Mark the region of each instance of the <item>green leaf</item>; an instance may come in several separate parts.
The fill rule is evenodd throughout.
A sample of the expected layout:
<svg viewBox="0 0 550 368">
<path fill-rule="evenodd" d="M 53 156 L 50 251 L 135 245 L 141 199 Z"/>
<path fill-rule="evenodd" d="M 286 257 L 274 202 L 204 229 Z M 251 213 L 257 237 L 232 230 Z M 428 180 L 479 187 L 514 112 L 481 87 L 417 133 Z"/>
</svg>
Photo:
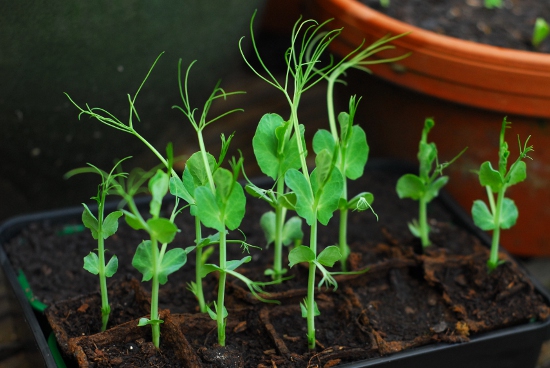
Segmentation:
<svg viewBox="0 0 550 368">
<path fill-rule="evenodd" d="M 136 230 L 140 230 L 144 229 L 144 227 L 141 221 L 133 214 L 125 210 L 123 210 L 123 212 L 125 216 L 125 220 L 128 225 L 133 229 Z"/>
<path fill-rule="evenodd" d="M 252 258 L 251 256 L 247 256 L 239 260 L 231 260 L 226 262 L 226 270 L 229 271 L 233 271 L 242 265 L 242 264 L 250 262 Z"/>
<path fill-rule="evenodd" d="M 523 161 L 519 161 L 512 165 L 508 174 L 507 186 L 511 186 L 521 182 L 525 180 L 527 176 L 526 165 L 527 164 Z"/>
<path fill-rule="evenodd" d="M 316 217 L 313 208 L 314 199 L 312 189 L 302 173 L 295 169 L 289 169 L 285 176 L 285 182 L 289 188 L 293 191 L 296 196 L 296 202 L 295 209 L 298 214 L 311 226 L 315 220 Z"/>
<path fill-rule="evenodd" d="M 277 204 L 285 208 L 295 211 L 297 199 L 296 194 L 292 192 L 289 192 L 282 195 L 277 199 Z"/>
<path fill-rule="evenodd" d="M 301 245 L 292 249 L 289 253 L 288 257 L 289 263 L 289 267 L 293 267 L 295 264 L 303 262 L 312 262 L 316 259 L 314 252 L 308 247 Z"/>
<path fill-rule="evenodd" d="M 168 243 L 172 242 L 178 230 L 177 226 L 169 220 L 164 218 L 152 218 L 146 221 L 151 235 L 153 237 L 162 243 Z"/>
<path fill-rule="evenodd" d="M 303 302 L 300 303 L 300 305 L 302 316 L 303 318 L 307 318 L 307 298 L 305 298 Z M 314 309 L 313 313 L 314 317 L 317 316 L 319 316 L 321 314 L 318 308 L 318 306 L 316 302 L 314 302 Z"/>
<path fill-rule="evenodd" d="M 421 236 L 421 232 L 419 224 L 417 220 L 415 219 L 411 222 L 407 223 L 409 230 L 415 237 L 420 238 Z"/>
<path fill-rule="evenodd" d="M 171 194 L 179 198 L 183 199 L 186 203 L 190 204 L 194 204 L 194 199 L 185 186 L 183 182 L 180 178 L 176 177 L 172 177 L 171 176 L 169 185 L 170 191 Z"/>
<path fill-rule="evenodd" d="M 369 209 L 372 204 L 374 201 L 374 196 L 372 193 L 368 192 L 362 192 L 353 197 L 347 204 L 347 208 L 351 210 L 363 211 Z"/>
<path fill-rule="evenodd" d="M 163 257 L 158 272 L 158 279 L 160 284 L 164 285 L 168 280 L 167 276 L 180 269 L 187 261 L 187 253 L 181 248 L 175 248 L 166 252 Z"/>
<path fill-rule="evenodd" d="M 111 236 L 117 231 L 118 227 L 118 219 L 123 215 L 123 211 L 116 211 L 111 213 L 104 219 L 102 229 L 103 238 L 106 239 Z"/>
<path fill-rule="evenodd" d="M 345 112 L 341 112 L 338 116 L 337 118 L 340 128 L 340 138 L 342 142 L 345 142 L 349 137 L 348 135 L 350 127 L 350 124 L 353 124 L 353 121 L 350 121 L 350 117 L 349 113 Z"/>
<path fill-rule="evenodd" d="M 194 183 L 194 187 L 204 186 L 208 184 L 208 173 L 204 163 L 202 154 L 199 150 L 190 156 L 186 163 L 186 168 L 191 176 Z M 206 152 L 207 161 L 209 166 L 208 170 L 212 172 L 216 166 L 216 160 L 214 156 Z M 185 184 L 185 177 L 184 182 Z"/>
<path fill-rule="evenodd" d="M 425 192 L 425 197 L 426 203 L 429 203 L 432 199 L 437 197 L 441 188 L 446 185 L 449 180 L 449 176 L 441 176 L 434 181 L 429 185 L 426 194 Z"/>
<path fill-rule="evenodd" d="M 89 272 L 95 275 L 99 275 L 99 259 L 97 254 L 92 252 L 91 252 L 85 257 L 84 258 L 84 263 L 83 268 Z"/>
<path fill-rule="evenodd" d="M 276 114 L 265 114 L 262 117 L 257 127 L 252 143 L 255 156 L 261 171 L 276 181 L 279 172 L 280 164 L 280 158 L 278 154 L 278 139 L 276 133 L 276 129 L 284 125 L 284 119 Z"/>
<path fill-rule="evenodd" d="M 503 229 L 508 229 L 512 227 L 516 222 L 519 215 L 517 207 L 512 199 L 508 198 L 504 198 L 502 204 L 500 220 L 500 227 Z"/>
<path fill-rule="evenodd" d="M 418 159 L 420 163 L 419 175 L 424 181 L 428 181 L 430 174 L 431 169 L 433 164 L 437 157 L 437 149 L 435 143 L 429 143 L 421 142 L 419 145 Z"/>
<path fill-rule="evenodd" d="M 232 189 L 234 185 L 234 180 L 232 172 L 224 168 L 220 168 L 214 173 L 214 177 L 213 177 L 216 189 L 216 195 L 218 199 L 225 203 L 229 197 L 231 193 Z"/>
<path fill-rule="evenodd" d="M 342 257 L 342 256 L 338 247 L 333 245 L 327 247 L 319 254 L 316 261 L 323 265 L 328 267 L 332 267 L 333 266 L 335 262 L 339 261 Z"/>
<path fill-rule="evenodd" d="M 502 176 L 499 171 L 493 169 L 491 164 L 488 160 L 481 165 L 479 172 L 479 181 L 482 186 L 489 186 L 494 193 L 496 193 L 503 187 L 504 181 Z"/>
<path fill-rule="evenodd" d="M 234 230 L 239 227 L 245 214 L 246 206 L 246 199 L 243 188 L 239 183 L 235 183 L 226 204 L 224 216 L 224 222 L 226 227 L 230 230 Z"/>
<path fill-rule="evenodd" d="M 323 188 L 317 188 L 315 184 L 318 180 L 316 179 L 317 169 L 313 170 L 311 177 L 313 190 L 317 199 L 317 219 L 321 224 L 326 225 L 338 207 L 339 201 L 343 191 L 344 185 L 344 180 L 339 170 L 334 166 L 332 172 L 325 184 Z"/>
<path fill-rule="evenodd" d="M 206 277 L 209 273 L 217 271 L 223 271 L 219 266 L 212 264 L 204 264 L 201 268 L 201 275 L 200 273 L 201 278 L 202 278 Z"/>
<path fill-rule="evenodd" d="M 116 255 L 113 255 L 107 264 L 105 268 L 105 276 L 108 277 L 112 277 L 116 272 L 118 268 L 118 259 Z"/>
<path fill-rule="evenodd" d="M 261 216 L 260 225 L 264 233 L 266 239 L 267 245 L 271 244 L 275 239 L 276 215 L 273 211 L 270 211 L 265 213 Z"/>
<path fill-rule="evenodd" d="M 346 149 L 346 154 L 344 166 L 345 168 L 345 176 L 351 180 L 355 180 L 362 176 L 364 171 L 364 168 L 368 159 L 369 148 L 364 130 L 359 125 L 354 125 L 352 128 L 352 133 Z"/>
<path fill-rule="evenodd" d="M 406 174 L 399 178 L 396 186 L 396 190 L 399 198 L 410 198 L 414 200 L 419 200 L 424 194 L 425 186 L 421 178 L 416 175 L 412 174 Z"/>
<path fill-rule="evenodd" d="M 207 305 L 207 310 L 209 315 L 213 320 L 217 320 L 217 311 L 218 307 L 216 302 L 213 303 L 214 307 L 214 310 L 213 310 L 208 306 Z M 222 305 L 223 309 L 222 314 L 222 318 L 225 319 L 228 317 L 228 313 L 226 307 Z"/>
<path fill-rule="evenodd" d="M 152 325 L 164 323 L 164 321 L 162 320 L 154 320 L 143 317 L 141 318 L 140 318 L 138 322 L 138 326 L 142 327 L 148 325 Z"/>
<path fill-rule="evenodd" d="M 84 210 L 82 214 L 82 222 L 86 228 L 90 229 L 92 234 L 92 237 L 97 240 L 99 236 L 98 235 L 98 226 L 99 226 L 97 218 L 94 216 L 86 204 L 85 205 L 83 202 Z"/>
<path fill-rule="evenodd" d="M 196 214 L 204 225 L 210 228 L 216 229 L 221 232 L 225 230 L 224 224 L 220 218 L 221 212 L 215 197 L 211 190 L 208 186 L 201 186 L 196 188 L 195 193 L 195 199 L 197 207 L 197 212 Z"/>
<path fill-rule="evenodd" d="M 138 246 L 132 260 L 132 264 L 143 276 L 141 281 L 149 281 L 153 277 L 152 268 L 153 259 L 152 254 L 151 244 L 152 244 L 150 240 L 144 240 Z"/>
<path fill-rule="evenodd" d="M 483 230 L 495 230 L 494 218 L 486 204 L 486 203 L 480 200 L 475 200 L 471 210 L 473 219 L 476 226 L 477 226 Z"/>
<path fill-rule="evenodd" d="M 169 187 L 169 177 L 166 173 L 159 169 L 155 174 L 149 181 L 148 186 L 151 193 L 152 197 L 150 204 L 150 214 L 154 217 L 158 217 L 161 207 L 164 196 L 168 193 Z"/>
<path fill-rule="evenodd" d="M 245 191 L 251 195 L 256 198 L 260 198 L 264 200 L 274 207 L 275 204 L 275 199 L 272 190 L 269 190 L 263 189 L 253 184 L 248 183 L 245 187 Z"/>
<path fill-rule="evenodd" d="M 314 180 L 312 174 L 312 186 L 316 186 L 314 185 L 317 184 L 317 188 L 321 188 L 330 176 L 334 168 L 333 161 L 332 151 L 328 151 L 327 149 L 324 149 L 318 153 L 315 160 L 316 167 L 314 171 L 316 172 L 315 178 Z M 316 189 L 314 189 L 314 193 L 316 196 Z"/>
<path fill-rule="evenodd" d="M 333 153 L 336 145 L 334 138 L 330 132 L 324 129 L 319 129 L 315 134 L 313 138 L 312 144 L 314 152 L 317 154 L 324 150 L 326 150 Z"/>
<path fill-rule="evenodd" d="M 282 243 L 285 245 L 289 245 L 295 241 L 303 238 L 304 235 L 302 229 L 302 220 L 298 216 L 294 216 L 287 220 L 283 227 L 283 236 Z"/>
</svg>

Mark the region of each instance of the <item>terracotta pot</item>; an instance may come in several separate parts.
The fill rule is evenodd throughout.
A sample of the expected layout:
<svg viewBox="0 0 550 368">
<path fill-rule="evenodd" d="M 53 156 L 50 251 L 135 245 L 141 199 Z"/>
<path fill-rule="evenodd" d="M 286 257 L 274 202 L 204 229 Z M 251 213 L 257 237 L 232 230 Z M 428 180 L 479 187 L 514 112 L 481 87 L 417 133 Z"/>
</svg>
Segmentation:
<svg viewBox="0 0 550 368">
<path fill-rule="evenodd" d="M 446 172 L 452 177 L 447 188 L 462 206 L 469 212 L 474 199 L 485 199 L 486 195 L 471 170 L 476 170 L 482 162 L 489 160 L 496 164 L 500 126 L 505 115 L 513 124 L 507 135 L 513 161 L 517 155 L 517 134 L 523 141 L 531 134 L 530 144 L 534 146 L 533 161 L 528 162 L 528 180 L 510 189 L 506 194 L 517 203 L 520 213 L 517 225 L 502 234 L 502 244 L 512 253 L 523 256 L 550 255 L 549 236 L 544 229 L 550 218 L 550 211 L 544 204 L 550 200 L 550 193 L 546 189 L 550 180 L 550 131 L 548 127 L 550 116 L 550 55 L 506 49 L 453 38 L 417 28 L 384 15 L 355 0 L 309 0 L 309 9 L 312 16 L 319 20 L 335 18 L 328 26 L 332 28 L 344 28 L 340 36 L 332 43 L 334 52 L 341 56 L 348 54 L 364 40 L 366 45 L 388 34 L 412 33 L 393 42 L 395 49 L 382 52 L 375 57 L 384 58 L 411 53 L 409 57 L 397 63 L 372 65 L 370 69 L 376 77 L 361 73 L 348 75 L 349 86 L 344 95 L 356 94 L 363 97 L 356 120 L 364 125 L 373 155 L 397 157 L 415 161 L 418 142 L 425 117 L 435 117 L 436 126 L 430 134 L 430 140 L 437 143 L 441 160 L 449 160 L 467 145 L 469 150 Z"/>
</svg>

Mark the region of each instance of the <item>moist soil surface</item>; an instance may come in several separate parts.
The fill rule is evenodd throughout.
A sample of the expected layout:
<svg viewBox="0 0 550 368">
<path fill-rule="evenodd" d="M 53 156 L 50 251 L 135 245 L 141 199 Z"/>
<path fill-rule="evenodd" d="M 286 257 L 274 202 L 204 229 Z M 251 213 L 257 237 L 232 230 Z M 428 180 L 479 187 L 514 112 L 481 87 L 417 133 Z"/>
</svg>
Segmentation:
<svg viewBox="0 0 550 368">
<path fill-rule="evenodd" d="M 226 290 L 227 324 L 227 346 L 217 346 L 216 323 L 206 314 L 200 314 L 194 297 L 186 285 L 194 279 L 194 252 L 189 255 L 188 264 L 170 276 L 167 284 L 160 286 L 160 309 L 170 310 L 170 319 L 184 337 L 188 360 L 179 364 L 169 357 L 170 366 L 239 367 L 330 367 L 343 363 L 381 356 L 436 342 L 456 343 L 468 341 L 471 336 L 503 327 L 548 318 L 549 307 L 516 263 L 503 254 L 504 264 L 488 275 L 486 267 L 488 250 L 479 240 L 463 230 L 458 219 L 437 199 L 429 207 L 432 246 L 421 252 L 419 241 L 408 232 L 407 222 L 417 217 L 417 203 L 410 200 L 400 200 L 395 193 L 395 184 L 402 171 L 390 172 L 379 170 L 374 164 L 359 181 L 350 183 L 349 194 L 370 191 L 376 196 L 373 205 L 379 220 L 369 211 L 350 213 L 348 238 L 351 250 L 348 267 L 352 270 L 369 270 L 361 274 L 336 276 L 338 290 L 322 288 L 316 291 L 316 300 L 321 314 L 315 319 L 317 347 L 313 352 L 307 350 L 306 321 L 301 315 L 299 304 L 306 295 L 308 268 L 301 263 L 287 272 L 292 278 L 280 285 L 266 287 L 264 297 L 278 300 L 280 304 L 263 303 L 254 298 L 243 283 L 230 277 Z M 23 269 L 37 298 L 49 305 L 71 330 L 66 334 L 71 338 L 84 335 L 97 340 L 100 326 L 98 305 L 91 302 L 89 293 L 99 298 L 97 277 L 82 269 L 82 258 L 96 246 L 88 231 L 65 234 L 80 222 L 77 215 L 74 221 L 61 223 L 50 221 L 32 224 L 4 245 L 16 270 Z M 121 342 L 100 344 L 95 340 L 86 351 L 92 355 L 89 367 L 132 366 L 157 366 L 167 353 L 158 354 L 151 350 L 149 327 L 143 327 L 143 337 L 125 333 Z M 270 281 L 262 272 L 272 263 L 271 248 L 266 249 L 258 218 L 269 209 L 261 200 L 247 198 L 247 216 L 241 226 L 243 233 L 231 233 L 230 237 L 240 239 L 246 235 L 246 242 L 265 249 L 249 248 L 253 260 L 237 269 L 252 280 Z M 109 281 L 112 290 L 117 284 L 133 285 L 132 278 L 142 278 L 131 265 L 132 256 L 145 234 L 132 231 L 122 221 L 116 235 L 106 240 L 106 247 L 119 258 L 119 270 Z M 131 298 L 142 293 L 130 287 L 119 299 L 113 290 L 110 302 L 123 322 L 144 316 L 142 301 L 135 305 Z M 171 246 L 184 248 L 193 244 L 194 222 L 188 214 L 182 214 L 177 223 L 181 231 Z M 335 243 L 338 215 L 326 227 L 319 226 L 319 249 Z M 217 282 L 216 274 L 209 274 L 204 281 L 207 302 L 216 300 Z M 236 245 L 230 248 L 227 259 L 242 259 L 243 249 Z M 67 343 L 64 350 L 69 367 L 75 364 L 70 347 L 76 344 Z M 121 315 L 120 306 L 132 305 L 129 315 Z M 69 322 L 82 316 L 94 321 Z M 59 301 L 71 299 L 64 311 Z M 149 283 L 141 283 L 145 291 L 151 290 Z M 210 262 L 217 263 L 215 251 Z M 75 301 L 79 295 L 85 295 L 82 301 Z M 204 228 L 204 236 L 213 232 Z M 309 244 L 307 234 L 303 244 Z"/>
<path fill-rule="evenodd" d="M 503 0 L 502 8 L 485 9 L 484 0 L 391 0 L 388 8 L 381 7 L 379 0 L 358 0 L 378 11 L 405 22 L 430 31 L 466 40 L 502 47 L 529 51 L 550 52 L 550 39 L 548 38 L 536 48 L 531 43 L 535 21 L 538 16 L 550 22 L 550 2 L 537 0 Z"/>
</svg>

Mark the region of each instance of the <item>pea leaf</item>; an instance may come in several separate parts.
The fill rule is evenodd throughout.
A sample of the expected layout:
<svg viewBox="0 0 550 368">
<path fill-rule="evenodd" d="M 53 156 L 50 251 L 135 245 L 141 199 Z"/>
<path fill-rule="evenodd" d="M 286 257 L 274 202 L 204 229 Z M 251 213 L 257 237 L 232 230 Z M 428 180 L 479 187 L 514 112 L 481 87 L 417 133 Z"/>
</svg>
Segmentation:
<svg viewBox="0 0 550 368">
<path fill-rule="evenodd" d="M 344 164 L 345 176 L 351 180 L 355 180 L 362 176 L 364 171 L 364 168 L 368 159 L 369 148 L 364 130 L 359 125 L 354 125 L 352 128 L 352 133 L 349 142 L 347 142 L 345 162 Z"/>
<path fill-rule="evenodd" d="M 473 219 L 475 224 L 483 230 L 494 230 L 495 226 L 493 216 L 486 204 L 486 203 L 480 200 L 475 200 L 471 210 Z"/>
<path fill-rule="evenodd" d="M 315 179 L 311 175 L 312 186 L 316 186 L 318 188 L 313 190 L 314 194 L 316 194 L 317 190 L 322 187 L 329 178 L 334 167 L 333 160 L 332 152 L 326 149 L 322 149 L 316 156 L 315 161 L 316 167 L 314 171 L 316 172 Z"/>
<path fill-rule="evenodd" d="M 112 277 L 116 272 L 118 268 L 118 259 L 116 255 L 113 255 L 107 264 L 105 268 L 105 276 L 108 277 Z"/>
<path fill-rule="evenodd" d="M 502 204 L 502 210 L 500 220 L 500 225 L 502 229 L 508 229 L 512 227 L 516 222 L 519 214 L 517 207 L 512 199 L 508 198 L 504 198 Z"/>
<path fill-rule="evenodd" d="M 168 193 L 169 187 L 169 177 L 166 173 L 159 169 L 153 177 L 149 181 L 148 186 L 151 193 L 152 197 L 150 204 L 150 214 L 154 217 L 158 217 L 164 196 Z"/>
<path fill-rule="evenodd" d="M 479 181 L 482 186 L 489 186 L 494 193 L 497 193 L 502 187 L 504 183 L 503 177 L 500 172 L 492 168 L 491 162 L 487 161 L 481 164 L 479 172 Z"/>
<path fill-rule="evenodd" d="M 312 172 L 311 177 L 312 186 L 317 200 L 317 218 L 320 223 L 324 225 L 327 225 L 335 210 L 338 208 L 339 200 L 342 194 L 344 185 L 344 180 L 339 170 L 334 166 L 331 174 L 323 187 L 318 187 L 314 184 L 320 181 L 316 179 L 317 173 L 317 168 Z"/>
<path fill-rule="evenodd" d="M 294 216 L 287 220 L 283 227 L 283 236 L 282 243 L 285 245 L 289 245 L 293 242 L 297 240 L 302 239 L 304 235 L 302 229 L 302 220 L 298 216 Z"/>
<path fill-rule="evenodd" d="M 84 258 L 84 263 L 83 268 L 89 272 L 95 275 L 99 275 L 99 259 L 96 253 L 91 252 L 86 256 Z"/>
<path fill-rule="evenodd" d="M 271 244 L 275 240 L 276 214 L 272 211 L 270 211 L 265 213 L 261 216 L 260 225 L 264 233 L 266 239 L 267 245 Z"/>
<path fill-rule="evenodd" d="M 181 178 L 176 177 L 172 177 L 171 176 L 169 185 L 170 191 L 170 193 L 175 196 L 182 199 L 189 204 L 194 204 L 194 199 L 185 186 Z"/>
<path fill-rule="evenodd" d="M 187 261 L 187 253 L 181 248 L 175 248 L 166 252 L 163 257 L 158 271 L 159 273 L 159 283 L 163 286 L 168 280 L 168 275 L 172 274 L 184 266 Z"/>
<path fill-rule="evenodd" d="M 118 219 L 123 215 L 123 211 L 115 211 L 111 213 L 103 220 L 102 232 L 103 238 L 106 239 L 112 235 L 117 232 L 118 226 Z"/>
<path fill-rule="evenodd" d="M 423 182 L 419 176 L 412 174 L 406 174 L 399 178 L 396 186 L 396 190 L 399 198 L 410 198 L 414 200 L 419 200 L 424 194 L 425 186 Z"/>
<path fill-rule="evenodd" d="M 292 249 L 289 253 L 288 257 L 289 263 L 289 267 L 293 267 L 295 264 L 303 262 L 312 262 L 316 259 L 314 252 L 308 247 L 301 245 Z"/>
<path fill-rule="evenodd" d="M 233 260 L 227 261 L 226 266 L 226 270 L 233 271 L 242 265 L 242 264 L 250 262 L 250 261 L 252 258 L 251 256 L 247 256 L 239 260 Z"/>
<path fill-rule="evenodd" d="M 168 243 L 172 242 L 178 230 L 177 226 L 169 220 L 164 218 L 152 218 L 146 221 L 151 235 L 155 237 L 159 242 L 164 243 Z"/>
<path fill-rule="evenodd" d="M 526 168 L 526 163 L 523 161 L 519 161 L 512 165 L 509 172 L 508 177 L 507 185 L 510 186 L 521 182 L 525 180 L 527 176 Z"/>
<path fill-rule="evenodd" d="M 316 261 L 323 265 L 328 267 L 332 267 L 333 266 L 335 262 L 339 261 L 342 257 L 342 256 L 338 247 L 333 245 L 327 247 L 319 254 Z"/>
<path fill-rule="evenodd" d="M 94 216 L 86 204 L 83 203 L 84 209 L 83 213 L 82 214 L 82 219 L 83 225 L 87 228 L 91 230 L 92 235 L 93 239 L 97 240 L 99 236 L 98 233 L 98 228 L 99 226 L 97 218 Z"/>
<path fill-rule="evenodd" d="M 208 184 L 208 174 L 206 169 L 201 151 L 198 151 L 190 156 L 186 163 L 186 169 L 188 169 L 188 172 L 193 180 L 194 186 L 195 187 L 203 186 Z M 212 172 L 216 166 L 216 160 L 214 156 L 206 152 L 207 161 L 209 166 L 209 170 Z M 184 178 L 184 184 L 186 181 Z"/>
<path fill-rule="evenodd" d="M 144 240 L 138 246 L 132 260 L 132 264 L 143 276 L 141 281 L 150 281 L 153 275 L 152 270 L 152 253 L 151 244 L 152 244 L 150 240 Z"/>
<path fill-rule="evenodd" d="M 195 189 L 196 214 L 204 225 L 211 228 L 221 231 L 225 230 L 223 221 L 220 218 L 220 209 L 217 202 L 215 197 L 211 190 L 208 186 L 201 186 Z"/>
<path fill-rule="evenodd" d="M 368 192 L 362 192 L 353 197 L 348 203 L 347 201 L 347 208 L 351 210 L 363 211 L 369 209 L 372 204 L 374 201 L 374 196 L 372 193 Z"/>
<path fill-rule="evenodd" d="M 438 196 L 439 191 L 442 187 L 446 185 L 449 180 L 449 176 L 441 176 L 434 181 L 429 185 L 426 193 L 425 194 L 425 199 L 427 203 L 431 201 L 434 198 Z"/>
<path fill-rule="evenodd" d="M 311 226 L 316 218 L 313 208 L 314 198 L 312 189 L 302 173 L 295 169 L 289 169 L 285 176 L 285 183 L 294 193 L 296 197 L 295 211 Z"/>
<path fill-rule="evenodd" d="M 233 230 L 239 227 L 245 214 L 246 204 L 246 199 L 243 188 L 239 183 L 235 183 L 228 199 L 225 207 L 224 218 L 223 220 L 225 225 L 229 230 Z"/>
<path fill-rule="evenodd" d="M 201 278 L 202 278 L 206 277 L 209 273 L 217 271 L 223 271 L 220 267 L 214 264 L 204 264 L 201 268 Z"/>
<path fill-rule="evenodd" d="M 133 214 L 132 213 L 125 210 L 122 210 L 125 216 L 125 220 L 128 225 L 133 229 L 136 230 L 140 230 L 144 229 L 144 227 L 141 221 Z"/>
<path fill-rule="evenodd" d="M 336 144 L 334 139 L 331 133 L 324 129 L 319 129 L 315 134 L 313 138 L 312 144 L 314 152 L 317 154 L 326 149 L 328 152 L 334 152 Z"/>
</svg>

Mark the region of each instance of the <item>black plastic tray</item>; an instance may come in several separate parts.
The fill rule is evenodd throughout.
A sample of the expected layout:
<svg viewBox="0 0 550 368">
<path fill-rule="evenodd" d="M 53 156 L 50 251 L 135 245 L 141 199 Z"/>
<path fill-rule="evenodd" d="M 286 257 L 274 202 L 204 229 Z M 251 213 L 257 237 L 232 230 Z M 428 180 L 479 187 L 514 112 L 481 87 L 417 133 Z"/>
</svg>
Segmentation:
<svg viewBox="0 0 550 368">
<path fill-rule="evenodd" d="M 371 359 L 343 365 L 341 367 L 354 368 L 364 367 L 405 368 L 417 367 L 432 368 L 531 368 L 535 367 L 543 342 L 550 338 L 550 319 L 485 333 L 472 337 L 469 342 L 454 344 L 437 344 L 411 349 L 385 357 Z M 82 207 L 78 206 L 67 209 L 45 212 L 13 218 L 0 225 L 0 263 L 19 303 L 25 319 L 34 335 L 37 349 L 42 355 L 45 366 L 49 368 L 58 367 L 47 344 L 47 331 L 43 331 L 39 322 L 43 318 L 39 313 L 35 313 L 17 279 L 15 271 L 9 261 L 3 248 L 3 244 L 16 235 L 28 224 L 46 219 L 53 222 L 61 222 L 81 217 Z M 489 236 L 474 225 L 469 215 L 443 190 L 437 199 L 455 218 L 463 227 L 481 239 L 484 244 L 490 245 Z M 370 160 L 366 169 L 382 169 L 401 174 L 417 170 L 415 166 L 398 160 Z M 530 277 L 536 289 L 546 301 L 550 305 L 550 295 L 537 280 Z M 116 207 L 117 203 L 111 203 L 108 207 Z M 148 198 L 143 198 L 142 203 L 148 203 Z"/>
</svg>

